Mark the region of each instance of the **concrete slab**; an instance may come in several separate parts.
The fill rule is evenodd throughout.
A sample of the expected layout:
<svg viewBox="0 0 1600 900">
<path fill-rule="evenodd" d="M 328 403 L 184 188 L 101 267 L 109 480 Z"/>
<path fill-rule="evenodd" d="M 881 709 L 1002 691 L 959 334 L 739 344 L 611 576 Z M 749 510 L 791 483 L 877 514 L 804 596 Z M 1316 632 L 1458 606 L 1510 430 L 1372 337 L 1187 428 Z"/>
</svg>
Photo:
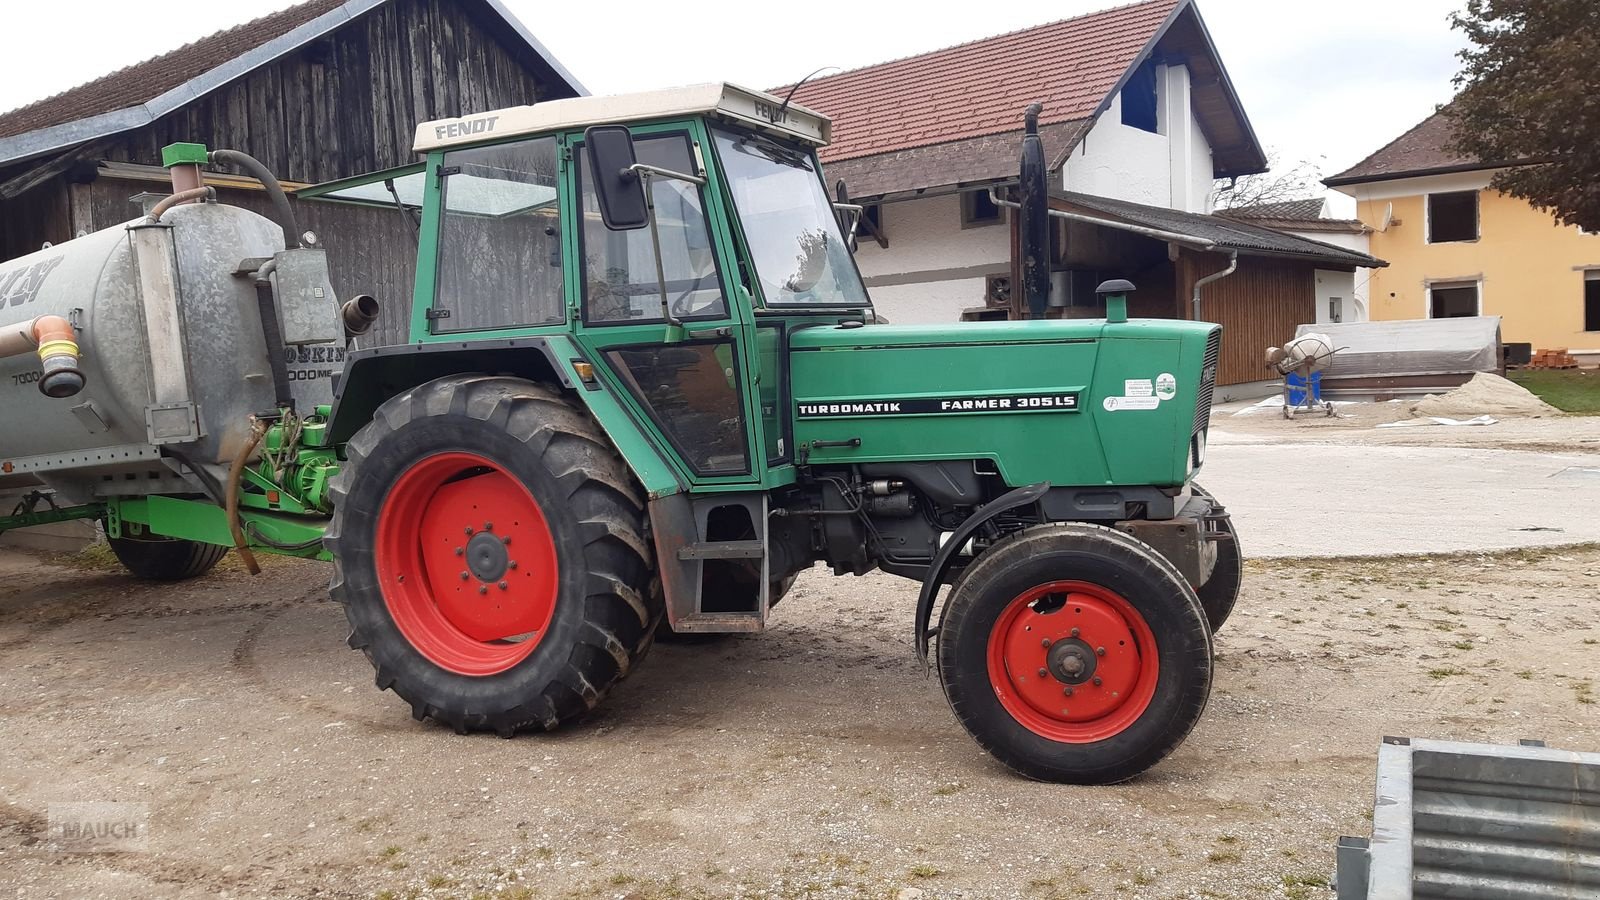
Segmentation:
<svg viewBox="0 0 1600 900">
<path fill-rule="evenodd" d="M 1587 474 L 1600 466 L 1600 455 L 1450 447 L 1422 447 L 1268 442 L 1254 436 L 1215 431 L 1200 481 L 1230 508 L 1247 556 L 1352 556 L 1479 551 L 1600 541 L 1600 478 Z"/>
</svg>

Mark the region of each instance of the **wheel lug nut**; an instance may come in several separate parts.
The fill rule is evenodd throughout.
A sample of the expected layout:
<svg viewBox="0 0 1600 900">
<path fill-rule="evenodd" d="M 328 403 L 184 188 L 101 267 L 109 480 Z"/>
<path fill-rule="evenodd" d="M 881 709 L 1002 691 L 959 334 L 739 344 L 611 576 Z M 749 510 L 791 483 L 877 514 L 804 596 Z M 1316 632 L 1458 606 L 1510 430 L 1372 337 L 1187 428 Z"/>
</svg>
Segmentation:
<svg viewBox="0 0 1600 900">
<path fill-rule="evenodd" d="M 470 537 L 475 531 L 469 526 L 464 529 L 464 533 Z"/>
<path fill-rule="evenodd" d="M 501 540 L 503 545 L 510 545 L 512 541 L 511 536 L 505 536 L 501 538 Z"/>
<path fill-rule="evenodd" d="M 486 522 L 484 528 L 485 531 L 493 531 L 493 526 L 492 522 Z"/>
<path fill-rule="evenodd" d="M 1065 687 L 1063 692 L 1065 696 L 1073 696 L 1075 690 L 1070 686 Z"/>
<path fill-rule="evenodd" d="M 498 583 L 499 590 L 508 590 L 508 582 L 503 580 Z"/>
<path fill-rule="evenodd" d="M 457 547 L 454 552 L 456 556 L 464 556 L 464 547 Z"/>
<path fill-rule="evenodd" d="M 1038 671 L 1038 675 L 1042 678 L 1047 677 L 1049 673 L 1047 669 L 1041 667 Z"/>
<path fill-rule="evenodd" d="M 483 595 L 487 593 L 488 589 L 487 585 L 480 585 L 478 589 L 478 594 Z"/>
<path fill-rule="evenodd" d="M 467 580 L 470 576 L 468 571 L 464 570 L 460 572 L 460 577 L 463 581 Z"/>
<path fill-rule="evenodd" d="M 1046 648 L 1050 647 L 1052 643 L 1049 638 L 1045 638 L 1041 640 L 1042 647 Z"/>
<path fill-rule="evenodd" d="M 1105 647 L 1096 647 L 1096 654 L 1099 656 L 1104 656 L 1106 653 Z"/>
<path fill-rule="evenodd" d="M 508 568 L 514 570 L 519 566 L 515 560 L 510 560 L 508 563 Z"/>
<path fill-rule="evenodd" d="M 1092 682 L 1095 686 L 1099 686 L 1102 684 L 1102 680 L 1099 676 L 1094 677 Z"/>
<path fill-rule="evenodd" d="M 1070 630 L 1070 636 L 1075 638 L 1078 637 L 1080 632 L 1078 628 L 1075 627 Z"/>
</svg>

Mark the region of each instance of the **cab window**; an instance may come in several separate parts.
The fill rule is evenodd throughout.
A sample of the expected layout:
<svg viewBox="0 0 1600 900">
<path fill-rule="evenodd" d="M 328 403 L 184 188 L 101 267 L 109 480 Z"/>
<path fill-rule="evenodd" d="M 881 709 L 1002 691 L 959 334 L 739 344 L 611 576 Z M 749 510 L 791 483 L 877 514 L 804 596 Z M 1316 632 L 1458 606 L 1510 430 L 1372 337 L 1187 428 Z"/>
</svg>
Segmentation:
<svg viewBox="0 0 1600 900">
<path fill-rule="evenodd" d="M 582 249 L 584 261 L 584 318 L 589 324 L 625 324 L 663 321 L 661 292 L 650 228 L 614 231 L 605 227 L 588 173 L 588 155 L 575 147 L 583 204 Z M 728 315 L 699 186 L 658 176 L 650 181 L 661 250 L 661 262 L 669 310 L 678 319 L 723 318 Z M 635 152 L 639 162 L 678 172 L 695 175 L 696 168 L 689 138 L 683 132 L 636 137 Z"/>
<path fill-rule="evenodd" d="M 433 321 L 434 333 L 559 323 L 565 319 L 557 194 L 556 138 L 546 137 L 512 143 L 447 152 L 442 158 L 442 205 Z"/>
</svg>

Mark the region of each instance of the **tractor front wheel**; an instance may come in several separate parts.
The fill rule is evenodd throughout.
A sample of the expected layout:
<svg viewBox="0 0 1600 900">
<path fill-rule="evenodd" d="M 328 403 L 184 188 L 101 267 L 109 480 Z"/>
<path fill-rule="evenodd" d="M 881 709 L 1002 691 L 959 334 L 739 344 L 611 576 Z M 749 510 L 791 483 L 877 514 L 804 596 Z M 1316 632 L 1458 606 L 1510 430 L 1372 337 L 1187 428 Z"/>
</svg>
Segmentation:
<svg viewBox="0 0 1600 900">
<path fill-rule="evenodd" d="M 432 718 L 461 732 L 484 728 L 508 736 L 525 727 L 550 729 L 584 715 L 643 658 L 663 608 L 650 587 L 652 554 L 644 537 L 644 508 L 626 465 L 591 419 L 554 388 L 510 377 L 450 376 L 403 392 L 385 403 L 347 445 L 347 461 L 331 487 L 336 510 L 325 542 L 334 556 L 333 598 L 343 604 L 352 630 L 349 644 L 364 651 L 376 669 L 377 684 L 409 701 L 416 719 Z"/>
<path fill-rule="evenodd" d="M 1198 721 L 1210 694 L 1213 650 L 1203 611 L 1183 576 L 1154 550 L 1128 535 L 1091 524 L 1057 524 L 1033 527 L 985 551 L 966 571 L 947 602 L 938 636 L 937 661 L 945 693 L 958 719 L 985 749 L 1016 772 L 1040 780 L 1078 784 L 1109 784 L 1135 777 L 1174 751 Z"/>
</svg>

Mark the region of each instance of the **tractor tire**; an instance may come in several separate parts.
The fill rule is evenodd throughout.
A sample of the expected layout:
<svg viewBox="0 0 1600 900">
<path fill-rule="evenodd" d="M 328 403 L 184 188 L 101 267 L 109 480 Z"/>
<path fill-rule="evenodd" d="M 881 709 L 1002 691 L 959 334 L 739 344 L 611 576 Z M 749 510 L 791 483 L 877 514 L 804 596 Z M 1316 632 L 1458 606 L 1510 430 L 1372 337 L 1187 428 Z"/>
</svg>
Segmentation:
<svg viewBox="0 0 1600 900">
<path fill-rule="evenodd" d="M 507 738 L 524 729 L 552 729 L 582 717 L 643 660 L 663 610 L 659 592 L 652 589 L 653 553 L 644 537 L 645 509 L 627 465 L 589 416 L 551 386 L 505 377 L 458 374 L 413 388 L 386 401 L 347 445 L 347 461 L 329 488 L 336 508 L 325 542 L 335 561 L 330 594 L 343 605 L 351 628 L 350 647 L 363 651 L 376 670 L 376 684 L 410 702 L 415 719 L 432 719 L 462 732 L 489 729 Z"/>
<path fill-rule="evenodd" d="M 1242 552 L 1236 532 L 1230 520 L 1224 520 L 1221 530 L 1228 535 L 1227 539 L 1217 542 L 1218 557 L 1210 577 L 1195 591 L 1205 614 L 1211 631 L 1214 635 L 1221 629 L 1235 607 L 1242 583 Z M 1215 500 L 1213 496 L 1197 485 L 1193 485 L 1193 492 L 1209 500 Z"/>
<path fill-rule="evenodd" d="M 168 537 L 148 536 L 108 538 L 110 548 L 120 563 L 136 578 L 157 581 L 177 581 L 195 578 L 207 573 L 225 556 L 229 547 Z"/>
<path fill-rule="evenodd" d="M 1198 721 L 1209 697 L 1212 675 L 1212 644 L 1202 609 L 1183 576 L 1155 550 L 1130 536 L 1101 526 L 1077 523 L 1035 526 L 987 550 L 971 565 L 948 599 L 938 632 L 937 667 L 948 700 L 959 721 L 988 752 L 1019 774 L 1043 781 L 1089 785 L 1118 783 L 1142 773 L 1174 751 Z"/>
</svg>

